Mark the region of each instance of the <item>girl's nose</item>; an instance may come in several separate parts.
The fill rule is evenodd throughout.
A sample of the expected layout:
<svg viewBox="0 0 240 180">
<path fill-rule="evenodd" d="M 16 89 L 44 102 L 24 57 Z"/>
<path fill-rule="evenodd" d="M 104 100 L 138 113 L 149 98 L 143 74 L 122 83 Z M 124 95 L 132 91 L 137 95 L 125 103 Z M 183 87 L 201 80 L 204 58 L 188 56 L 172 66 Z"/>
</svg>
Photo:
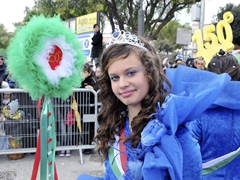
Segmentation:
<svg viewBox="0 0 240 180">
<path fill-rule="evenodd" d="M 120 77 L 119 84 L 120 89 L 121 88 L 125 88 L 125 87 L 129 86 L 129 84 L 128 79 L 124 77 Z"/>
</svg>

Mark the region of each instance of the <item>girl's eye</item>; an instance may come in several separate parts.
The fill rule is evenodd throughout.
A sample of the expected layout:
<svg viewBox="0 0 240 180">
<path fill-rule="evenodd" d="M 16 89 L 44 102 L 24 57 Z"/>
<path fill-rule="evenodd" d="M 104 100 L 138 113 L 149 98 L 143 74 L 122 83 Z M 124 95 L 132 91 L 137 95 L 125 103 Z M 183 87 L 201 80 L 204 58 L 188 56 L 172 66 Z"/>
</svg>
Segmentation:
<svg viewBox="0 0 240 180">
<path fill-rule="evenodd" d="M 109 78 L 111 79 L 109 80 L 113 81 L 117 81 L 119 78 L 119 76 L 113 76 Z"/>
<path fill-rule="evenodd" d="M 128 77 L 129 76 L 133 76 L 138 72 L 134 70 L 133 70 L 131 71 L 130 71 L 126 73 Z"/>
</svg>

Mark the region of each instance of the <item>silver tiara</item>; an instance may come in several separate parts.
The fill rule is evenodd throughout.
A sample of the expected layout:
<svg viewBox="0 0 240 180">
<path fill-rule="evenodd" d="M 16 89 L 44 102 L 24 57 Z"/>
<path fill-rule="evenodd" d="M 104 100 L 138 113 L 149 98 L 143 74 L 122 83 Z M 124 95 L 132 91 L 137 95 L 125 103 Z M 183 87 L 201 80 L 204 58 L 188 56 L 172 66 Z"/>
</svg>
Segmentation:
<svg viewBox="0 0 240 180">
<path fill-rule="evenodd" d="M 147 50 L 144 46 L 144 42 L 143 44 L 139 38 L 135 35 L 130 33 L 130 32 L 122 30 L 121 31 L 117 29 L 115 29 L 115 31 L 112 35 L 112 37 L 110 41 L 106 42 L 106 48 L 107 48 L 112 45 L 115 44 L 128 44 L 136 46 L 144 49 Z"/>
</svg>

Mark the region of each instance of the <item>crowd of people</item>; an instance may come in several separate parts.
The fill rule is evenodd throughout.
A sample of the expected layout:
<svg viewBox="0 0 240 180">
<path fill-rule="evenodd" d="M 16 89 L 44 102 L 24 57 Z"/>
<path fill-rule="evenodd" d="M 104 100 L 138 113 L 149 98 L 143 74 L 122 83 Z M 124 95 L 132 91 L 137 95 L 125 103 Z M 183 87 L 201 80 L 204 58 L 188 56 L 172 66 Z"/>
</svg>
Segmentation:
<svg viewBox="0 0 240 180">
<path fill-rule="evenodd" d="M 235 72 L 236 73 L 238 73 L 239 65 L 240 62 L 239 62 L 237 57 L 236 54 L 227 52 L 225 52 L 221 49 L 220 51 L 216 53 L 216 54 L 211 60 L 211 62 L 206 65 L 206 61 L 202 58 L 197 57 L 193 58 L 191 57 L 184 60 L 183 55 L 178 55 L 176 56 L 173 64 L 170 64 L 168 59 L 167 57 L 163 59 L 162 60 L 163 67 L 164 71 L 166 68 L 175 68 L 179 66 L 177 65 L 182 65 L 194 68 L 201 70 L 206 70 L 219 74 L 226 72 L 224 73 L 231 73 L 230 75 Z"/>
<path fill-rule="evenodd" d="M 197 57 L 195 58 L 190 57 L 185 60 L 184 61 L 183 55 L 180 55 L 180 54 L 176 56 L 174 61 L 171 65 L 167 57 L 162 60 L 163 67 L 164 69 L 169 68 L 175 68 L 179 66 L 177 65 L 182 65 L 190 67 L 195 68 L 202 70 L 206 70 L 206 61 L 202 58 Z"/>
</svg>

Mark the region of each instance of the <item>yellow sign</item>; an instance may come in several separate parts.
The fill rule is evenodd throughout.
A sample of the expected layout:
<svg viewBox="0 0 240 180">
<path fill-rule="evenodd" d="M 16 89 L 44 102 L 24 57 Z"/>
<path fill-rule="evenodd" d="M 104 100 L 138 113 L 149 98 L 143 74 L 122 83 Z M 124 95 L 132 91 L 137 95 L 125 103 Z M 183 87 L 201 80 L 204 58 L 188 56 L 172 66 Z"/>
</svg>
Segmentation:
<svg viewBox="0 0 240 180">
<path fill-rule="evenodd" d="M 99 13 L 95 12 L 90 14 L 82 16 L 76 18 L 76 33 L 79 34 L 88 32 L 92 32 L 93 30 L 93 25 L 97 23 L 98 23 L 98 14 Z"/>
<path fill-rule="evenodd" d="M 198 48 L 197 56 L 199 57 L 203 57 L 205 60 L 207 65 L 208 64 L 214 55 L 221 49 L 225 51 L 228 51 L 234 49 L 234 44 L 232 43 L 233 37 L 232 29 L 231 28 L 230 23 L 232 23 L 234 19 L 234 15 L 230 12 L 226 12 L 223 16 L 223 20 L 219 21 L 216 26 L 216 30 L 214 25 L 213 24 L 209 25 L 203 27 L 203 37 L 200 29 L 195 30 L 195 31 L 192 37 L 192 42 L 195 42 L 197 45 L 197 50 Z M 224 33 L 225 30 L 225 35 Z"/>
</svg>

